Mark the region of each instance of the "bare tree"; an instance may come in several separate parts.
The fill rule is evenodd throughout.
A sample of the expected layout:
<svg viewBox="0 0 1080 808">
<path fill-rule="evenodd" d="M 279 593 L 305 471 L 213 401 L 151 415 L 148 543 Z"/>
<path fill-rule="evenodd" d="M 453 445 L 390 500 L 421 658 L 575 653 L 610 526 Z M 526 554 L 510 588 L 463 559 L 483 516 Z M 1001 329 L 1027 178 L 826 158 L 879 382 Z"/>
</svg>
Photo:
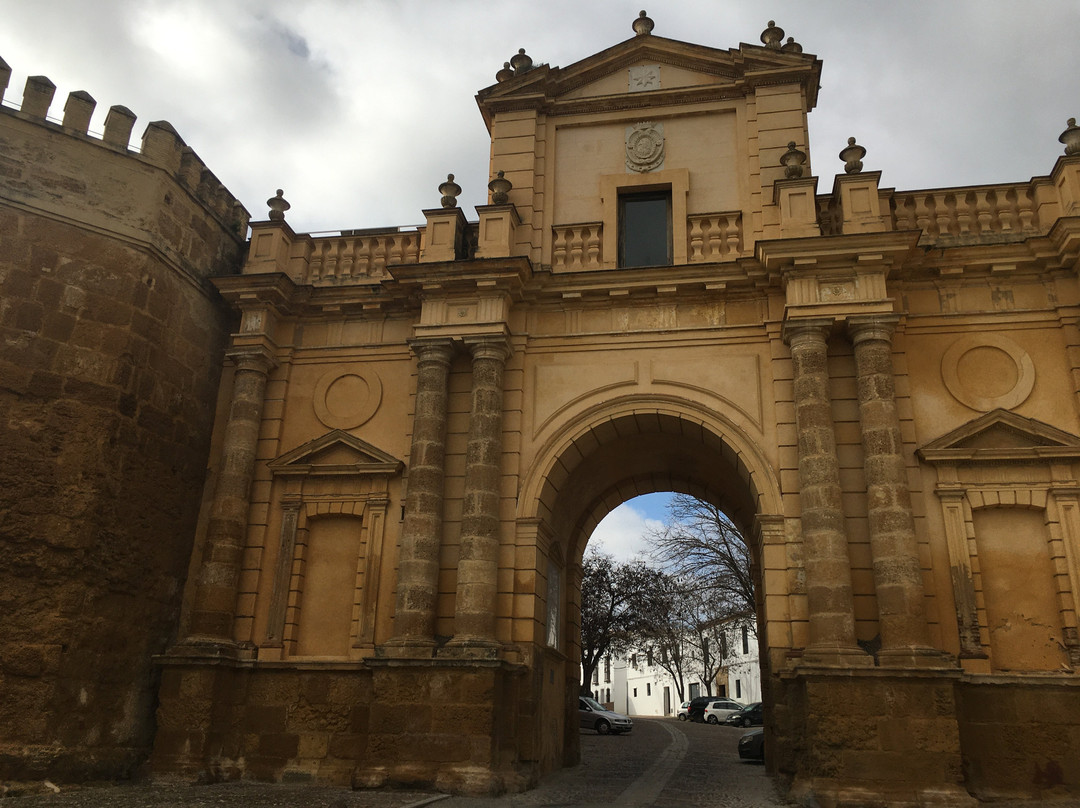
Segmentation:
<svg viewBox="0 0 1080 808">
<path fill-rule="evenodd" d="M 756 614 L 750 550 L 748 543 L 739 530 L 723 512 L 714 505 L 685 494 L 675 494 L 668 505 L 669 517 L 667 524 L 649 534 L 654 547 L 653 554 L 666 570 L 680 578 L 696 581 L 698 588 L 711 591 L 709 611 L 717 618 L 752 621 Z"/>
</svg>

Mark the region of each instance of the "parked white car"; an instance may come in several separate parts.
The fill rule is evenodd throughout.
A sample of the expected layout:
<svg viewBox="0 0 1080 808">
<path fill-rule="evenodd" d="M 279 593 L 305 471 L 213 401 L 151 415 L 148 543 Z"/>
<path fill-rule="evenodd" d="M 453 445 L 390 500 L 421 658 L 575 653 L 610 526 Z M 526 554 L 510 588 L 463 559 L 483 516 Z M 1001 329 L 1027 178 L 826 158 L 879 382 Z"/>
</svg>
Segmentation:
<svg viewBox="0 0 1080 808">
<path fill-rule="evenodd" d="M 709 703 L 704 710 L 704 720 L 710 724 L 717 724 L 721 723 L 731 714 L 741 711 L 746 706 L 731 699 L 719 698 Z"/>
<path fill-rule="evenodd" d="M 679 707 L 677 713 L 677 718 L 682 721 L 688 720 L 688 713 L 690 702 L 685 700 Z"/>
</svg>

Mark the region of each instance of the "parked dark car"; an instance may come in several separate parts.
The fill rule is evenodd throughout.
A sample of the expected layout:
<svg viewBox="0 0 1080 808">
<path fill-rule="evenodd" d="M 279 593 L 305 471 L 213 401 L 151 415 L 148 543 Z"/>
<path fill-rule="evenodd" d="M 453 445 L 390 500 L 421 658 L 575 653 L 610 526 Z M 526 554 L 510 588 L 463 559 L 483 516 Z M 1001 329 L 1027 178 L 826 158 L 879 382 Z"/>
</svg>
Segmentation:
<svg viewBox="0 0 1080 808">
<path fill-rule="evenodd" d="M 763 715 L 761 702 L 757 702 L 747 706 L 740 711 L 729 715 L 724 721 L 724 725 L 731 725 L 745 727 L 755 725 L 759 726 L 763 724 Z"/>
<path fill-rule="evenodd" d="M 751 730 L 743 735 L 738 742 L 738 751 L 741 759 L 764 761 L 764 732 L 763 727 Z"/>
<path fill-rule="evenodd" d="M 704 711 L 709 704 L 718 699 L 716 696 L 703 696 L 692 699 L 689 703 L 687 710 L 688 719 L 697 722 L 704 722 Z"/>
<path fill-rule="evenodd" d="M 592 698 L 579 696 L 579 709 L 580 727 L 594 730 L 599 734 L 619 734 L 632 731 L 633 723 L 629 717 L 608 710 Z"/>
</svg>

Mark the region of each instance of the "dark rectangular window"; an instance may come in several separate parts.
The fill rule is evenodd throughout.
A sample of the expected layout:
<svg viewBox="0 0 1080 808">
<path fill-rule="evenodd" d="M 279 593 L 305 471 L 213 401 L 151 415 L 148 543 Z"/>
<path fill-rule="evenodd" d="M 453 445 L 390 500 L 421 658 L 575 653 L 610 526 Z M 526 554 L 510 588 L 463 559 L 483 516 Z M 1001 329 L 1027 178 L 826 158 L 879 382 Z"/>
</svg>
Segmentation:
<svg viewBox="0 0 1080 808">
<path fill-rule="evenodd" d="M 671 194 L 669 190 L 620 195 L 619 200 L 619 267 L 663 266 L 672 264 Z"/>
</svg>

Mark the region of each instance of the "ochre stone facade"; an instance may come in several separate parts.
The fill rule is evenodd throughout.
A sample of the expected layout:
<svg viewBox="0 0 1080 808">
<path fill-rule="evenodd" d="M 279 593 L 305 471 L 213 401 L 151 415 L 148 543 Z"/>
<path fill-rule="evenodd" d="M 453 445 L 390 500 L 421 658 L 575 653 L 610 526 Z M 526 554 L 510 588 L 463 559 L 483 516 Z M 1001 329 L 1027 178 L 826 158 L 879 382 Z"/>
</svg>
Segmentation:
<svg viewBox="0 0 1080 808">
<path fill-rule="evenodd" d="M 322 780 L 359 786 L 426 783 L 466 794 L 525 789 L 544 773 L 576 761 L 581 558 L 593 527 L 616 506 L 637 494 L 677 490 L 717 502 L 753 542 L 770 769 L 789 780 L 793 794 L 824 804 L 971 804 L 975 798 L 1079 792 L 1080 656 L 1076 601 L 1080 593 L 1080 130 L 1071 124 L 1050 174 L 1014 184 L 897 192 L 861 164 L 866 151 L 850 140 L 830 192 L 819 194 L 809 158 L 806 117 L 816 104 L 821 64 L 770 23 L 758 44 L 725 51 L 656 37 L 643 13 L 630 39 L 563 69 L 536 65 L 522 52 L 476 97 L 491 136 L 491 200 L 471 223 L 453 202 L 460 190 L 451 176 L 422 228 L 296 234 L 279 193 L 266 220 L 253 223 L 243 271 L 212 280 L 238 318 L 225 358 L 204 494 L 176 642 L 157 659 L 162 676 L 151 770 L 164 775 Z M 660 200 L 666 213 L 667 264 L 636 267 L 622 227 L 628 203 Z"/>
</svg>

